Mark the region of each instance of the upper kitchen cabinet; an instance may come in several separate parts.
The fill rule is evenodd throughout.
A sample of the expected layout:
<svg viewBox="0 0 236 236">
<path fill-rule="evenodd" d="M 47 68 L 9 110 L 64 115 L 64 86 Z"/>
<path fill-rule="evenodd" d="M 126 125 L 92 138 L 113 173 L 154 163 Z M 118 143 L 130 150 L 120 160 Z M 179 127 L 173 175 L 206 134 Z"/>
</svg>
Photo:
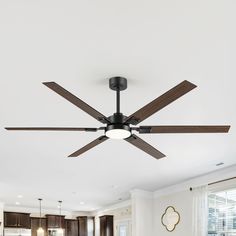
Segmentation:
<svg viewBox="0 0 236 236">
<path fill-rule="evenodd" d="M 26 228 L 30 229 L 31 228 L 30 215 L 29 213 L 22 213 L 8 212 L 4 212 L 4 227 L 11 227 L 22 228 Z"/>
<path fill-rule="evenodd" d="M 79 236 L 86 236 L 88 235 L 87 230 L 88 232 L 87 219 L 89 217 L 85 216 L 79 216 L 81 217 L 77 217 L 78 222 L 79 226 Z"/>
<path fill-rule="evenodd" d="M 18 226 L 18 222 L 17 217 L 18 219 L 18 213 L 6 212 L 4 212 L 4 227 L 16 227 Z"/>
<path fill-rule="evenodd" d="M 78 216 L 80 217 L 77 217 L 79 228 L 79 236 L 94 236 L 95 234 L 95 224 L 94 217 L 82 216 Z"/>
<path fill-rule="evenodd" d="M 46 215 L 47 220 L 48 228 L 61 228 L 59 227 L 65 228 L 65 216 L 55 215 Z"/>
<path fill-rule="evenodd" d="M 18 223 L 19 227 L 24 228 L 31 228 L 30 215 L 31 214 L 19 214 L 18 221 L 19 219 Z"/>
<path fill-rule="evenodd" d="M 111 215 L 105 215 L 100 217 L 100 236 L 113 236 L 113 216 Z"/>
<path fill-rule="evenodd" d="M 65 236 L 77 236 L 79 235 L 78 222 L 77 220 L 65 219 Z"/>
</svg>

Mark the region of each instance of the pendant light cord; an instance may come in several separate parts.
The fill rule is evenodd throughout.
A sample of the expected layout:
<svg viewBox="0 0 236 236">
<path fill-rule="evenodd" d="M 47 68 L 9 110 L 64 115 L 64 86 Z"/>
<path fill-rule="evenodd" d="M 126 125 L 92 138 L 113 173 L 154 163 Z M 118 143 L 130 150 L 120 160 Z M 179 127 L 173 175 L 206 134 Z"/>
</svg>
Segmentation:
<svg viewBox="0 0 236 236">
<path fill-rule="evenodd" d="M 42 199 L 39 198 L 38 201 L 39 199 L 40 211 L 40 216 L 39 223 L 39 227 L 42 227 L 42 223 L 41 214 L 41 203 Z"/>
<path fill-rule="evenodd" d="M 60 228 L 62 228 L 61 225 L 61 207 L 62 201 L 58 201 L 59 203 L 59 207 L 60 221 Z"/>
</svg>

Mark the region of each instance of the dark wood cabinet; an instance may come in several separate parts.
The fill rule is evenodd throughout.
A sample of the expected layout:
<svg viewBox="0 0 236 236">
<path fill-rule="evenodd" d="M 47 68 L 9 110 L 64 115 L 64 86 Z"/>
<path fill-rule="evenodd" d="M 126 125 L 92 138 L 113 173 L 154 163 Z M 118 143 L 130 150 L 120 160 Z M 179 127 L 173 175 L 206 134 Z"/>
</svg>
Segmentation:
<svg viewBox="0 0 236 236">
<path fill-rule="evenodd" d="M 35 217 L 31 217 L 31 236 L 37 236 L 37 231 L 40 226 L 40 218 Z M 41 226 L 44 230 L 44 235 L 47 236 L 47 223 L 46 218 L 41 218 Z"/>
<path fill-rule="evenodd" d="M 78 222 L 79 221 L 75 220 L 65 219 L 65 236 L 77 236 L 79 235 Z"/>
<path fill-rule="evenodd" d="M 24 228 L 31 228 L 30 218 L 30 214 L 20 214 L 18 218 L 19 221 L 18 222 L 19 227 Z"/>
<path fill-rule="evenodd" d="M 30 229 L 31 227 L 30 218 L 30 214 L 28 213 L 24 213 L 8 212 L 4 212 L 4 227 L 11 227 L 22 228 L 26 228 Z"/>
<path fill-rule="evenodd" d="M 65 228 L 65 216 L 55 215 L 46 215 L 47 220 L 47 224 L 48 228 L 61 228 L 59 227 Z"/>
<path fill-rule="evenodd" d="M 95 234 L 95 224 L 94 217 L 84 216 L 81 216 L 77 217 L 79 228 L 79 235 L 77 236 L 85 236 L 92 235 L 94 236 Z"/>
<path fill-rule="evenodd" d="M 48 216 L 47 218 L 48 228 L 61 228 L 59 227 L 65 228 L 65 224 L 64 217 L 66 216 L 52 215 L 46 215 Z"/>
<path fill-rule="evenodd" d="M 79 216 L 81 217 L 77 217 L 79 228 L 79 236 L 86 236 L 88 235 L 87 230 L 88 230 L 87 225 L 87 216 Z"/>
<path fill-rule="evenodd" d="M 113 216 L 111 215 L 105 215 L 100 217 L 100 236 L 113 236 Z"/>
<path fill-rule="evenodd" d="M 4 213 L 4 227 L 16 227 L 18 226 L 18 222 L 17 217 L 18 219 L 18 215 L 17 213 L 5 212 Z"/>
</svg>

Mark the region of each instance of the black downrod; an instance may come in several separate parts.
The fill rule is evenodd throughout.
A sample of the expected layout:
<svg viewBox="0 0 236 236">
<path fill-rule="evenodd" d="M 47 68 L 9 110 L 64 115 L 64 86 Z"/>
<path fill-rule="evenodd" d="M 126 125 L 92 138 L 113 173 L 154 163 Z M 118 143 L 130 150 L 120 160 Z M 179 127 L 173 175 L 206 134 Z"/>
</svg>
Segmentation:
<svg viewBox="0 0 236 236">
<path fill-rule="evenodd" d="M 121 89 L 117 88 L 116 95 L 116 112 L 119 113 L 120 113 L 120 90 Z"/>
<path fill-rule="evenodd" d="M 111 89 L 115 91 L 116 91 L 116 113 L 120 114 L 120 91 L 122 91 L 126 89 L 127 89 L 127 79 L 123 77 L 115 76 L 117 77 L 113 77 L 109 79 L 109 85 L 110 89 Z"/>
</svg>

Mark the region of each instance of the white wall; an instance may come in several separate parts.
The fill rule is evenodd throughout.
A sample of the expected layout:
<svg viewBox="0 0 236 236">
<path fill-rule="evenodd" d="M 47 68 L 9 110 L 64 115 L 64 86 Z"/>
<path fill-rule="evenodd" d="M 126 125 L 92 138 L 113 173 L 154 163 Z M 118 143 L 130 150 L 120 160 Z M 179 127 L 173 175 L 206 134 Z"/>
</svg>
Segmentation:
<svg viewBox="0 0 236 236">
<path fill-rule="evenodd" d="M 159 189 L 154 192 L 154 196 L 156 197 L 165 195 L 172 194 L 176 192 L 179 192 L 184 191 L 190 188 L 191 187 L 196 187 L 209 184 L 210 183 L 234 177 L 236 177 L 236 165 L 233 166 L 221 169 L 217 171 L 212 172 L 208 174 L 204 175 L 194 178 L 188 180 L 184 182 L 170 186 L 165 188 Z"/>
<path fill-rule="evenodd" d="M 173 236 L 191 236 L 192 226 L 192 209 L 193 193 L 189 189 L 191 187 L 195 187 L 209 184 L 209 183 L 229 178 L 236 176 L 236 165 L 231 167 L 222 169 L 218 171 L 196 178 L 187 181 L 176 185 L 171 186 L 167 188 L 157 190 L 154 194 L 153 207 L 153 231 L 155 236 L 166 236 L 170 234 L 164 227 L 161 223 L 161 217 L 165 210 L 169 206 L 173 206 L 180 214 L 180 222 L 177 226 L 175 230 L 171 234 Z M 236 188 L 236 179 L 224 182 L 218 184 L 212 185 L 209 188 L 210 191 L 220 191 L 226 188 Z"/>
<path fill-rule="evenodd" d="M 135 190 L 131 192 L 132 210 L 132 236 L 145 236 L 143 235 L 152 236 L 153 234 L 153 212 L 153 193 L 145 191 L 139 190 Z"/>
<path fill-rule="evenodd" d="M 166 236 L 170 235 L 170 234 L 165 228 L 162 224 L 161 221 L 161 217 L 162 215 L 165 211 L 166 207 L 170 206 L 174 206 L 175 210 L 179 212 L 180 216 L 180 222 L 176 227 L 176 228 L 171 234 L 172 236 L 191 236 L 192 216 L 192 192 L 188 190 L 183 192 L 175 193 L 170 195 L 159 197 L 154 199 L 154 216 L 153 221 L 154 219 L 153 225 L 154 235 L 157 236 Z"/>
<path fill-rule="evenodd" d="M 161 223 L 161 216 L 165 211 L 166 207 L 170 206 L 174 206 L 179 213 L 181 218 L 179 223 L 176 228 L 171 234 L 172 236 L 191 236 L 192 216 L 192 193 L 189 189 L 184 191 L 183 191 L 161 196 L 157 196 L 155 197 L 154 193 L 149 192 L 141 190 L 136 190 L 131 192 L 132 208 L 132 236 L 141 236 L 145 235 L 150 236 L 166 236 L 170 235 L 170 234 Z"/>
</svg>

